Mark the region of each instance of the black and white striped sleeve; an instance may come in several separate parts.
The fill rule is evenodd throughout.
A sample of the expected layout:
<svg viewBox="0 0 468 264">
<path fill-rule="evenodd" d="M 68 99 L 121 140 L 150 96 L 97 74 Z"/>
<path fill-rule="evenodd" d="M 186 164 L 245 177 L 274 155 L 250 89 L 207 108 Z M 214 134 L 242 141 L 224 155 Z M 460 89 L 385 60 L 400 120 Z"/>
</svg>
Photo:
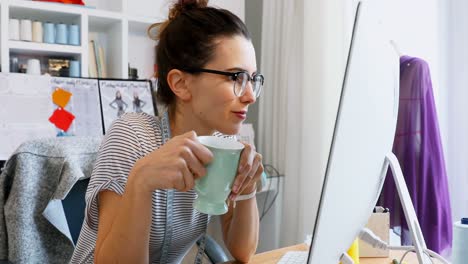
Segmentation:
<svg viewBox="0 0 468 264">
<path fill-rule="evenodd" d="M 98 227 L 98 195 L 100 191 L 109 190 L 121 195 L 124 193 L 125 188 L 129 174 L 133 167 L 136 161 L 142 157 L 141 150 L 141 144 L 131 124 L 123 117 L 114 122 L 105 137 L 101 145 L 99 152 L 92 174 L 86 195 L 86 206 L 85 223 L 92 229 L 97 231 Z"/>
</svg>

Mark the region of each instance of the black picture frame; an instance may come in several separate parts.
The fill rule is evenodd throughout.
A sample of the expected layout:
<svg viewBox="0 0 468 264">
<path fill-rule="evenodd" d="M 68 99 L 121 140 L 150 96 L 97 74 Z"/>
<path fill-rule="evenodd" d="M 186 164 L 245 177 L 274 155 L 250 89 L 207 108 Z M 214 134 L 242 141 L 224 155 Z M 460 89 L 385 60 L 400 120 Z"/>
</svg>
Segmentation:
<svg viewBox="0 0 468 264">
<path fill-rule="evenodd" d="M 99 95 L 101 103 L 101 109 L 103 132 L 105 135 L 112 122 L 113 122 L 127 112 L 144 112 L 151 115 L 157 116 L 158 114 L 157 106 L 152 83 L 150 80 L 132 80 L 126 79 L 98 78 L 99 88 Z"/>
</svg>

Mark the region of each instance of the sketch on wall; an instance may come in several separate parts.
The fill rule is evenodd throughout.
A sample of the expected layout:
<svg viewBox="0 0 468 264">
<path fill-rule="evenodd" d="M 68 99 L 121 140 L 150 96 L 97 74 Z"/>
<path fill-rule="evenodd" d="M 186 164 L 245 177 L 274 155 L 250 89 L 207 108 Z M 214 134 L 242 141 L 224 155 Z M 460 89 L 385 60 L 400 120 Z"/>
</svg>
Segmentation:
<svg viewBox="0 0 468 264">
<path fill-rule="evenodd" d="M 124 114 L 130 112 L 140 113 L 143 112 L 151 115 L 155 115 L 155 110 L 153 99 L 153 92 L 149 81 L 133 81 L 111 80 L 99 80 L 99 86 L 101 97 L 103 119 L 105 131 L 107 131 L 113 121 L 119 118 Z"/>
</svg>

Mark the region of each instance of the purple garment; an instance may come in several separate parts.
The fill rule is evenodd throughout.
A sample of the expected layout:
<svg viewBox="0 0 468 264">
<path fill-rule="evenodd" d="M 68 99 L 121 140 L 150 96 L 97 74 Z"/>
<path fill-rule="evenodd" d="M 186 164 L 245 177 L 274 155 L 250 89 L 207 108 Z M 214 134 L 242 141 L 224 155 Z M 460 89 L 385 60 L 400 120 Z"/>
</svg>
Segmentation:
<svg viewBox="0 0 468 264">
<path fill-rule="evenodd" d="M 403 55 L 400 59 L 400 88 L 399 109 L 396 133 L 392 150 L 399 160 L 406 183 L 428 248 L 438 253 L 445 254 L 451 249 L 452 237 L 452 223 L 448 184 L 443 152 L 434 100 L 429 68 L 427 63 L 421 59 Z M 402 226 L 401 238 L 403 245 L 411 244 L 411 239 L 392 175 L 390 171 L 387 176 L 382 195 L 384 206 L 391 209 L 391 227 Z"/>
</svg>

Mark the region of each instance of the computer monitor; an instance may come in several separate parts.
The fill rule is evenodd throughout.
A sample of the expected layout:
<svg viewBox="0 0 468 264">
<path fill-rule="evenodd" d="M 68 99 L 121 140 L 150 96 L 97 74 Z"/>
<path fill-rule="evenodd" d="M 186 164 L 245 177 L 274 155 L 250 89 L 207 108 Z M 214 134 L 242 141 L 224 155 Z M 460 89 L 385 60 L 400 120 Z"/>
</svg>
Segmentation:
<svg viewBox="0 0 468 264">
<path fill-rule="evenodd" d="M 390 44 L 390 39 L 385 35 L 383 1 L 360 1 L 357 6 L 351 41 L 332 142 L 316 219 L 307 264 L 338 263 L 341 256 L 358 236 L 370 216 L 379 196 L 387 170 L 386 155 L 391 152 L 396 128 L 399 92 L 399 57 Z"/>
</svg>

